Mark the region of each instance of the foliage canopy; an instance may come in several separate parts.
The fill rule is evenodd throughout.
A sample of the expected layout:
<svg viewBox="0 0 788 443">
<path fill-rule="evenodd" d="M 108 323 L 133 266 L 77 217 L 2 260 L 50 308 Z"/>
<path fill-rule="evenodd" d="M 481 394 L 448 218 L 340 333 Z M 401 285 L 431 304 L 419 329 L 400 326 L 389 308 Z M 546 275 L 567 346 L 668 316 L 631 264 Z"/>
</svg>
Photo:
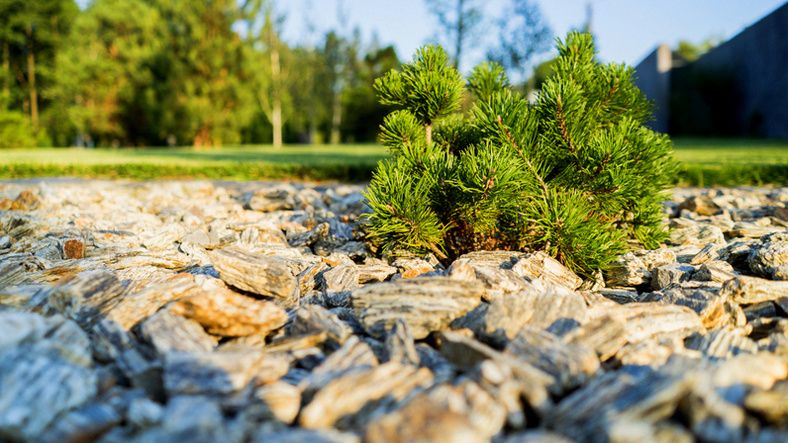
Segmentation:
<svg viewBox="0 0 788 443">
<path fill-rule="evenodd" d="M 559 54 L 553 74 L 545 80 L 534 104 L 509 87 L 503 68 L 491 62 L 476 67 L 467 84 L 475 102 L 467 114 L 457 114 L 463 82 L 440 47 L 430 45 L 419 50 L 411 63 L 382 77 L 375 85 L 382 101 L 400 108 L 386 116 L 379 138 L 390 150 L 391 158 L 379 164 L 366 194 L 372 212 L 368 218 L 368 239 L 390 253 L 431 251 L 442 259 L 450 259 L 470 251 L 484 249 L 543 250 L 586 277 L 605 267 L 632 242 L 653 249 L 665 238 L 661 213 L 662 190 L 670 184 L 675 167 L 669 138 L 643 126 L 651 116 L 649 102 L 632 82 L 633 69 L 623 65 L 598 63 L 591 35 L 571 32 L 558 46 Z"/>
</svg>

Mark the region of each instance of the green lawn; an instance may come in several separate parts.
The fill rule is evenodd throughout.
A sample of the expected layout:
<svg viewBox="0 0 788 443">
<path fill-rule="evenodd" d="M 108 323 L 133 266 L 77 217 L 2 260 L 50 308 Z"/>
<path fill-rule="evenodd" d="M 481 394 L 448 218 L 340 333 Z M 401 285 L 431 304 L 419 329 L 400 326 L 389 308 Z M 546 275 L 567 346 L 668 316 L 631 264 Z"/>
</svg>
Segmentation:
<svg viewBox="0 0 788 443">
<path fill-rule="evenodd" d="M 675 138 L 674 143 L 676 148 L 675 154 L 681 165 L 678 179 L 678 183 L 697 186 L 767 184 L 782 186 L 788 185 L 788 140 L 711 139 Z"/>
<path fill-rule="evenodd" d="M 268 146 L 241 146 L 199 150 L 188 148 L 102 149 L 49 148 L 0 150 L 0 178 L 24 178 L 48 176 L 67 176 L 144 179 L 165 178 L 203 178 L 236 180 L 289 179 L 361 181 L 368 179 L 377 161 L 386 156 L 385 148 L 375 145 L 334 145 L 316 146 L 294 145 L 278 149 Z M 743 140 L 737 139 L 675 139 L 676 155 L 682 166 L 676 183 L 691 185 L 729 185 L 762 184 L 784 185 L 788 184 L 788 141 Z"/>
</svg>

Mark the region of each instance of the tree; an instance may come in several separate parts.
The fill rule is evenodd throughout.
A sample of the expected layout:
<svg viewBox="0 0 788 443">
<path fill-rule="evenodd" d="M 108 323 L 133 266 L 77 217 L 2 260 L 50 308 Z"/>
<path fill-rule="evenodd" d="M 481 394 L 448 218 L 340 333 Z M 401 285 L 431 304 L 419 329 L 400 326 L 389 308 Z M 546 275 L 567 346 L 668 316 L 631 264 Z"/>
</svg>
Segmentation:
<svg viewBox="0 0 788 443">
<path fill-rule="evenodd" d="M 460 68 L 463 55 L 475 38 L 484 18 L 482 3 L 478 0 L 427 0 L 428 9 L 435 17 L 445 36 L 443 43 L 453 48 L 451 58 L 455 68 Z"/>
<path fill-rule="evenodd" d="M 510 89 L 502 67 L 489 63 L 476 67 L 468 83 L 476 102 L 468 115 L 451 114 L 458 107 L 464 82 L 438 46 L 419 49 L 413 61 L 386 75 L 376 85 L 383 102 L 396 104 L 401 108 L 386 117 L 379 136 L 393 156 L 378 166 L 366 194 L 372 213 L 368 215 L 367 236 L 373 245 L 394 254 L 431 252 L 446 261 L 469 251 L 484 249 L 543 250 L 585 277 L 606 266 L 633 241 L 653 249 L 667 236 L 661 221 L 662 190 L 669 185 L 673 166 L 670 139 L 643 126 L 650 117 L 650 104 L 632 82 L 633 69 L 622 65 L 597 63 L 593 41 L 589 34 L 572 33 L 560 44 L 555 73 L 545 81 L 536 103 L 532 105 L 519 93 Z"/>
<path fill-rule="evenodd" d="M 240 142 L 242 129 L 251 121 L 255 107 L 255 97 L 248 87 L 253 78 L 246 65 L 246 43 L 234 29 L 245 17 L 242 9 L 235 0 L 216 0 L 208 2 L 194 2 L 187 0 L 148 0 L 157 10 L 166 26 L 162 44 L 165 49 L 159 52 L 155 69 L 158 77 L 156 92 L 158 100 L 167 105 L 160 110 L 159 119 L 160 135 L 162 139 L 170 139 L 179 142 L 187 141 L 198 147 Z"/>
<path fill-rule="evenodd" d="M 290 100 L 286 83 L 288 76 L 283 70 L 283 54 L 287 49 L 279 36 L 285 17 L 275 15 L 273 1 L 258 1 L 257 10 L 261 12 L 263 22 L 259 34 L 255 36 L 252 23 L 249 30 L 253 40 L 252 44 L 260 43 L 260 55 L 252 54 L 252 57 L 262 56 L 261 63 L 256 69 L 256 78 L 258 86 L 257 97 L 259 105 L 272 127 L 272 142 L 275 147 L 281 147 L 283 143 L 283 128 L 287 117 L 285 109 Z"/>
<path fill-rule="evenodd" d="M 691 62 L 696 60 L 722 42 L 722 38 L 711 36 L 698 43 L 694 43 L 687 40 L 680 40 L 675 51 L 688 62 Z"/>
<path fill-rule="evenodd" d="M 157 124 L 155 95 L 150 86 L 157 80 L 154 70 L 154 64 L 161 51 L 165 28 L 158 11 L 143 0 L 97 0 L 78 16 L 67 42 L 57 59 L 58 69 L 57 84 L 53 91 L 59 106 L 63 106 L 67 117 L 81 136 L 102 145 L 143 144 L 155 142 Z"/>
<path fill-rule="evenodd" d="M 73 0 L 0 0 L 0 41 L 2 46 L 3 86 L 3 100 L 6 106 L 23 110 L 29 116 L 31 125 L 34 131 L 38 130 L 41 102 L 41 90 L 46 88 L 52 83 L 55 55 L 63 36 L 67 34 L 70 25 L 79 10 Z M 15 82 L 20 88 L 11 87 Z"/>
<path fill-rule="evenodd" d="M 488 51 L 488 58 L 495 61 L 512 73 L 525 74 L 530 67 L 531 60 L 537 55 L 549 51 L 552 38 L 552 31 L 544 20 L 537 4 L 532 0 L 510 0 L 510 4 L 504 9 L 505 13 L 498 21 L 499 34 L 498 39 L 498 45 Z"/>
</svg>

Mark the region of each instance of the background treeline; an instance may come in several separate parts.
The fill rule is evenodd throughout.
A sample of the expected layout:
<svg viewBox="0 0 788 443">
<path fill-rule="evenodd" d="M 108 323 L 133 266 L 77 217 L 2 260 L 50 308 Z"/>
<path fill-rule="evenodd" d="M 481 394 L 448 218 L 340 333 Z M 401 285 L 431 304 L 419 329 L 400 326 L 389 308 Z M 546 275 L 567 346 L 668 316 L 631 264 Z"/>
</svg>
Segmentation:
<svg viewBox="0 0 788 443">
<path fill-rule="evenodd" d="M 317 35 L 311 43 L 288 43 L 281 38 L 284 20 L 302 18 L 278 15 L 273 0 L 94 0 L 81 10 L 74 0 L 0 0 L 0 146 L 212 146 L 242 143 L 332 143 L 373 141 L 380 122 L 388 110 L 378 104 L 372 86 L 375 78 L 400 64 L 394 47 L 367 40 L 340 20 L 340 30 L 328 30 Z M 455 64 L 477 41 L 476 35 L 485 24 L 497 24 L 503 31 L 499 47 L 489 49 L 488 54 L 515 72 L 524 68 L 532 56 L 548 47 L 551 35 L 532 1 L 514 0 L 505 23 L 486 19 L 481 0 L 426 0 L 440 30 L 437 35 L 448 36 Z"/>
</svg>

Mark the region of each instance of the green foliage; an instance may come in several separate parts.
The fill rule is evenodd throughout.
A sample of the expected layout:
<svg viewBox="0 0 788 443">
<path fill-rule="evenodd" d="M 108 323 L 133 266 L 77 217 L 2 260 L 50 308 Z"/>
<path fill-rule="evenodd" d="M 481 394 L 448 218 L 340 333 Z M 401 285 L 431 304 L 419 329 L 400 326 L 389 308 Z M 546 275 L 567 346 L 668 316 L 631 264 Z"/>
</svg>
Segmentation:
<svg viewBox="0 0 788 443">
<path fill-rule="evenodd" d="M 4 111 L 0 110 L 0 148 L 27 147 L 31 147 L 36 146 L 37 141 L 28 119 L 24 114 L 12 111 Z"/>
<path fill-rule="evenodd" d="M 448 63 L 448 57 L 441 47 L 433 45 L 429 45 L 418 49 L 412 63 L 403 65 L 401 70 L 392 70 L 374 83 L 382 104 L 397 106 L 407 110 L 426 125 L 430 125 L 438 118 L 446 115 L 459 109 L 461 99 L 464 88 L 464 82 L 459 72 Z"/>
<path fill-rule="evenodd" d="M 547 78 L 534 105 L 510 88 L 501 67 L 488 63 L 476 68 L 468 83 L 476 100 L 467 116 L 451 113 L 457 109 L 461 93 L 459 75 L 438 47 L 426 47 L 418 52 L 412 63 L 384 76 L 375 84 L 383 101 L 403 108 L 389 115 L 382 126 L 380 138 L 394 156 L 381 164 L 375 173 L 367 194 L 373 212 L 369 217 L 369 238 L 387 251 L 433 252 L 446 260 L 477 249 L 544 250 L 584 276 L 604 268 L 633 241 L 653 249 L 666 237 L 661 218 L 661 192 L 670 184 L 674 171 L 670 139 L 643 126 L 650 117 L 650 104 L 632 82 L 632 69 L 623 65 L 597 63 L 592 36 L 573 32 L 560 45 L 554 74 Z M 430 137 L 433 121 L 440 117 L 435 126 L 434 140 Z"/>
</svg>

